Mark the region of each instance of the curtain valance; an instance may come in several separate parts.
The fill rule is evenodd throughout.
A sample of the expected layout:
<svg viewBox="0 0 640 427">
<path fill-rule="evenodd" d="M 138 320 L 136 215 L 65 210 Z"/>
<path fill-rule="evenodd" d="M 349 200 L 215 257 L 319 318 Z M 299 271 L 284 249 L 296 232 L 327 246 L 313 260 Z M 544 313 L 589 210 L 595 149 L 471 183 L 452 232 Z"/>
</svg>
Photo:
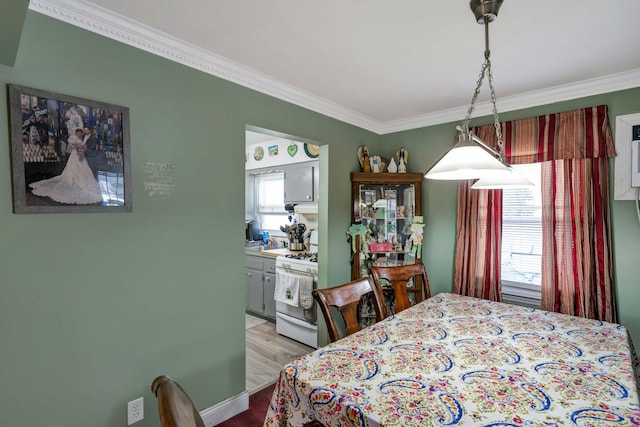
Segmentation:
<svg viewBox="0 0 640 427">
<path fill-rule="evenodd" d="M 597 106 L 505 122 L 501 123 L 505 153 L 508 162 L 514 164 L 521 164 L 541 162 L 550 160 L 612 157 L 616 155 L 610 124 L 608 118 L 606 105 Z M 473 132 L 494 148 L 497 144 L 494 125 L 490 124 L 473 128 Z"/>
</svg>

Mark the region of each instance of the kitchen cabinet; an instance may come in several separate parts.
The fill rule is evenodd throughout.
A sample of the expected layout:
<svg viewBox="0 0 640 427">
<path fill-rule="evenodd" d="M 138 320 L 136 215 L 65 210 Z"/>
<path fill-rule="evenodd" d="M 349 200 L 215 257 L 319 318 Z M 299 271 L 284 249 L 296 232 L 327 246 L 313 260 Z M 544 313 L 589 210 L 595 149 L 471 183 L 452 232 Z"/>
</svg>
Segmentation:
<svg viewBox="0 0 640 427">
<path fill-rule="evenodd" d="M 315 165 L 313 168 L 313 190 L 314 202 L 319 202 L 320 193 L 319 184 L 320 180 L 319 179 L 319 165 Z"/>
<path fill-rule="evenodd" d="M 285 169 L 284 178 L 284 199 L 285 203 L 308 203 L 317 202 L 318 196 L 317 192 L 318 184 L 318 164 L 315 162 L 311 164 L 307 163 L 298 165 L 289 166 Z"/>
<path fill-rule="evenodd" d="M 411 251 L 410 227 L 416 216 L 422 216 L 421 184 L 424 177 L 423 173 L 351 173 L 352 207 L 351 220 L 353 224 L 362 224 L 366 229 L 366 233 L 352 236 L 352 265 L 351 274 L 352 280 L 370 275 L 369 268 L 373 265 L 399 265 L 417 262 L 421 256 L 419 252 L 414 255 Z M 372 321 L 374 316 L 371 305 L 366 299 L 361 302 L 361 323 L 364 327 Z M 393 313 L 394 300 L 392 288 L 382 287 L 389 312 Z M 417 292 L 420 288 L 420 283 L 414 283 L 409 290 Z"/>
<path fill-rule="evenodd" d="M 275 320 L 276 314 L 276 306 L 274 297 L 276 280 L 275 269 L 275 260 L 271 260 L 268 264 L 265 260 L 265 271 L 263 271 L 264 276 L 263 295 L 264 315 Z"/>
<path fill-rule="evenodd" d="M 247 297 L 246 310 L 257 315 L 275 320 L 275 302 L 274 298 L 275 286 L 275 258 L 249 255 L 245 255 L 245 271 L 247 291 Z"/>
</svg>

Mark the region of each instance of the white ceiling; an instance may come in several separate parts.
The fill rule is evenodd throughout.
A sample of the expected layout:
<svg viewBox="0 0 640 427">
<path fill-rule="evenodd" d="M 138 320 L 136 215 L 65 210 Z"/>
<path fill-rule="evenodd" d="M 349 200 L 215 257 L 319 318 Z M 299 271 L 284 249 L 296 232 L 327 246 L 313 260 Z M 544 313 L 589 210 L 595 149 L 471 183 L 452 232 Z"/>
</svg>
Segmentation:
<svg viewBox="0 0 640 427">
<path fill-rule="evenodd" d="M 31 0 L 29 8 L 243 85 L 381 134 L 462 119 L 470 101 L 483 59 L 484 27 L 476 23 L 467 0 L 183 0 L 179 1 L 159 0 Z M 616 90 L 640 86 L 640 0 L 505 0 L 497 20 L 490 25 L 491 55 L 499 112 Z M 486 79 L 475 116 L 490 113 Z"/>
</svg>

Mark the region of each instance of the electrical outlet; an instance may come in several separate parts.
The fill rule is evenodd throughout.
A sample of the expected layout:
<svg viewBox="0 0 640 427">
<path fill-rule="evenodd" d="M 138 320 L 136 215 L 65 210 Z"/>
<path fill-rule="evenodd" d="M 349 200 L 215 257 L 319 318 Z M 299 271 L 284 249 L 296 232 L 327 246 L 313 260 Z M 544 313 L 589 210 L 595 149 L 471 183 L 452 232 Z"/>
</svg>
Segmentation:
<svg viewBox="0 0 640 427">
<path fill-rule="evenodd" d="M 144 408 L 143 397 L 138 398 L 132 401 L 128 402 L 127 407 L 127 414 L 128 426 L 142 420 L 144 417 Z"/>
</svg>

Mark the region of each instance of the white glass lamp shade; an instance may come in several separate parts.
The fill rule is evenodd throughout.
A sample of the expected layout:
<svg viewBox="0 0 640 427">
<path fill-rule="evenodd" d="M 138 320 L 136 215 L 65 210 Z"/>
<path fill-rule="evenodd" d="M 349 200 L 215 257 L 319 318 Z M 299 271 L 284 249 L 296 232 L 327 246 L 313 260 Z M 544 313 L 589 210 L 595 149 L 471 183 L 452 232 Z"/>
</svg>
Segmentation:
<svg viewBox="0 0 640 427">
<path fill-rule="evenodd" d="M 458 143 L 443 157 L 425 174 L 425 178 L 439 180 L 458 180 L 477 179 L 485 177 L 494 177 L 498 180 L 500 176 L 510 175 L 510 171 L 507 166 L 483 148 L 474 142 L 468 139 L 464 139 Z"/>
<path fill-rule="evenodd" d="M 534 185 L 530 180 L 519 173 L 509 166 L 508 168 L 511 173 L 506 175 L 502 175 L 498 177 L 493 176 L 491 177 L 484 177 L 479 179 L 470 187 L 473 189 L 493 189 L 516 188 L 534 186 Z"/>
</svg>

